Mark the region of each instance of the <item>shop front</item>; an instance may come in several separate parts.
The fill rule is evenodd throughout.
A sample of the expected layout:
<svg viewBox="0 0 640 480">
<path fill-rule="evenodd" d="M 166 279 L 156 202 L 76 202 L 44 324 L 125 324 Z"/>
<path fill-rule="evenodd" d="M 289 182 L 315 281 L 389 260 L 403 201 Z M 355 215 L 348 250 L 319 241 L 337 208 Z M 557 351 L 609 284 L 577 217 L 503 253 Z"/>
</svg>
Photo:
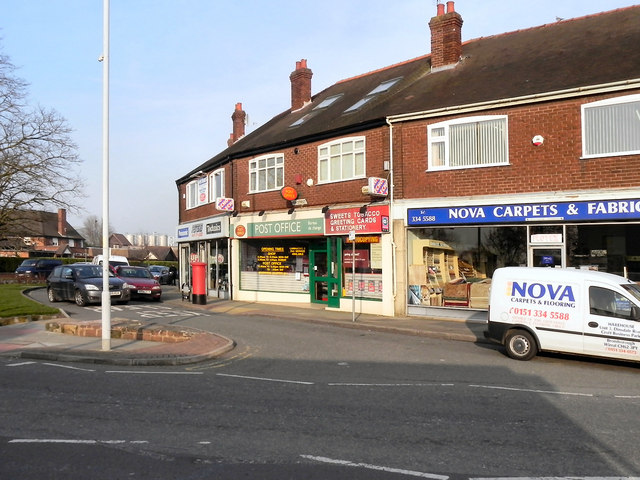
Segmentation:
<svg viewBox="0 0 640 480">
<path fill-rule="evenodd" d="M 217 298 L 230 298 L 229 239 L 229 216 L 225 214 L 189 223 L 178 225 L 177 234 L 179 253 L 179 266 L 180 284 L 192 285 L 192 280 L 191 262 L 202 262 L 206 264 L 206 276 L 207 296 Z"/>
<path fill-rule="evenodd" d="M 300 303 L 313 304 L 349 311 L 355 298 L 359 312 L 381 313 L 379 302 L 383 299 L 383 236 L 380 231 L 383 219 L 388 226 L 388 206 L 381 206 L 360 214 L 360 208 L 309 210 L 291 215 L 277 212 L 232 218 L 231 230 L 233 241 L 234 265 L 238 265 L 237 277 L 239 281 L 234 287 L 234 299 L 247 301 Z M 358 231 L 354 241 L 349 240 L 349 233 L 354 230 Z M 365 305 L 377 302 L 377 306 Z"/>
<path fill-rule="evenodd" d="M 496 268 L 506 266 L 527 266 L 545 268 L 558 268 L 563 267 L 605 271 L 640 281 L 640 244 L 637 240 L 640 230 L 640 199 L 589 200 L 569 202 L 522 203 L 424 208 L 407 208 L 408 313 L 417 314 L 433 313 L 432 308 L 449 308 L 487 310 L 492 275 Z"/>
</svg>

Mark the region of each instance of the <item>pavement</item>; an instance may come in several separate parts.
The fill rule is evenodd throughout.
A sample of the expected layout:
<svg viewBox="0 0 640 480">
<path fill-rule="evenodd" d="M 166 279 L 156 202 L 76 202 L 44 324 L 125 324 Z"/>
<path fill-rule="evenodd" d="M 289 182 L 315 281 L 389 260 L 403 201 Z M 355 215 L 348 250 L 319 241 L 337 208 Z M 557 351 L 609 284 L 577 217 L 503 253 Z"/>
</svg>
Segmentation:
<svg viewBox="0 0 640 480">
<path fill-rule="evenodd" d="M 107 348 L 103 349 L 101 334 L 101 321 L 70 320 L 62 311 L 59 317 L 16 323 L 0 327 L 0 356 L 61 362 L 78 362 L 100 364 L 135 366 L 164 366 L 190 364 L 217 358 L 233 349 L 235 345 L 234 340 L 215 333 L 189 327 L 141 322 L 111 317 L 111 336 Z M 248 316 L 253 315 L 329 325 L 337 327 L 478 343 L 486 343 L 483 333 L 486 327 L 486 322 L 474 320 L 457 320 L 413 316 L 401 317 L 392 317 L 362 314 L 347 312 L 328 310 L 321 305 L 309 304 L 271 304 L 245 302 L 208 298 L 206 305 L 198 305 L 182 299 L 179 293 L 168 286 L 163 293 L 163 303 L 172 306 L 202 309 L 212 314 Z"/>
</svg>

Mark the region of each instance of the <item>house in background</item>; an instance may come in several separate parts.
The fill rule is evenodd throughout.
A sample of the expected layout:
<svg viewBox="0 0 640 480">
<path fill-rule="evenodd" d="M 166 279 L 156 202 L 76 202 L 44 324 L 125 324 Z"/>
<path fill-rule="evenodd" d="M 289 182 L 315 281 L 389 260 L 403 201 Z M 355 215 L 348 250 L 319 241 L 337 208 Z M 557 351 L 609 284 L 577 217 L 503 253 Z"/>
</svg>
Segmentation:
<svg viewBox="0 0 640 480">
<path fill-rule="evenodd" d="M 16 256 L 25 258 L 32 257 L 69 257 L 82 256 L 86 251 L 84 244 L 84 239 L 73 226 L 68 223 L 65 209 L 61 208 L 56 212 L 36 211 L 24 211 L 21 231 L 3 242 L 0 252 L 1 256 Z"/>
<path fill-rule="evenodd" d="M 312 72 L 303 59 L 290 75 L 291 107 L 245 136 L 242 103 L 235 104 L 229 147 L 176 180 L 179 197 L 178 243 L 181 277 L 188 279 L 190 261 L 207 263 L 208 294 L 215 296 L 222 286 L 230 285 L 231 298 L 244 301 L 313 303 L 349 311 L 354 300 L 359 313 L 486 316 L 487 296 L 493 270 L 508 265 L 586 268 L 640 276 L 640 192 L 640 53 L 640 5 L 488 37 L 461 42 L 462 17 L 449 2 L 437 5 L 436 15 L 430 20 L 431 52 L 427 55 L 338 82 L 312 96 Z"/>
</svg>

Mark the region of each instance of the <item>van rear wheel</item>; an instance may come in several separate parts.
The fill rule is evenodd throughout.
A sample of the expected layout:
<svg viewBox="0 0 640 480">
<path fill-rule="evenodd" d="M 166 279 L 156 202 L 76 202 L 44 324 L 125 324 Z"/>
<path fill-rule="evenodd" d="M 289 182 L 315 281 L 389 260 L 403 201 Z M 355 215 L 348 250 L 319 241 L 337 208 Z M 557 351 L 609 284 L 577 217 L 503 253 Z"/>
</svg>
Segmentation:
<svg viewBox="0 0 640 480">
<path fill-rule="evenodd" d="M 508 332 L 505 341 L 505 345 L 508 356 L 514 359 L 523 361 L 532 359 L 537 353 L 537 345 L 532 335 L 528 332 L 524 330 L 512 330 Z"/>
</svg>

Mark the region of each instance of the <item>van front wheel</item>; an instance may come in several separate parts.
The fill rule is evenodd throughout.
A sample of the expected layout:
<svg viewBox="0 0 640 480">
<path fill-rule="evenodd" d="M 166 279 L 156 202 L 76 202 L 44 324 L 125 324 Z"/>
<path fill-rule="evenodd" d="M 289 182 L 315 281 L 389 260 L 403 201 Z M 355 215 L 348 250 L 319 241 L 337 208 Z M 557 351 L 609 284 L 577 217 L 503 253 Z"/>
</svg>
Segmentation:
<svg viewBox="0 0 640 480">
<path fill-rule="evenodd" d="M 512 330 L 507 335 L 505 341 L 505 345 L 508 356 L 517 360 L 529 360 L 537 354 L 537 346 L 535 340 L 531 334 L 524 330 Z"/>
</svg>

